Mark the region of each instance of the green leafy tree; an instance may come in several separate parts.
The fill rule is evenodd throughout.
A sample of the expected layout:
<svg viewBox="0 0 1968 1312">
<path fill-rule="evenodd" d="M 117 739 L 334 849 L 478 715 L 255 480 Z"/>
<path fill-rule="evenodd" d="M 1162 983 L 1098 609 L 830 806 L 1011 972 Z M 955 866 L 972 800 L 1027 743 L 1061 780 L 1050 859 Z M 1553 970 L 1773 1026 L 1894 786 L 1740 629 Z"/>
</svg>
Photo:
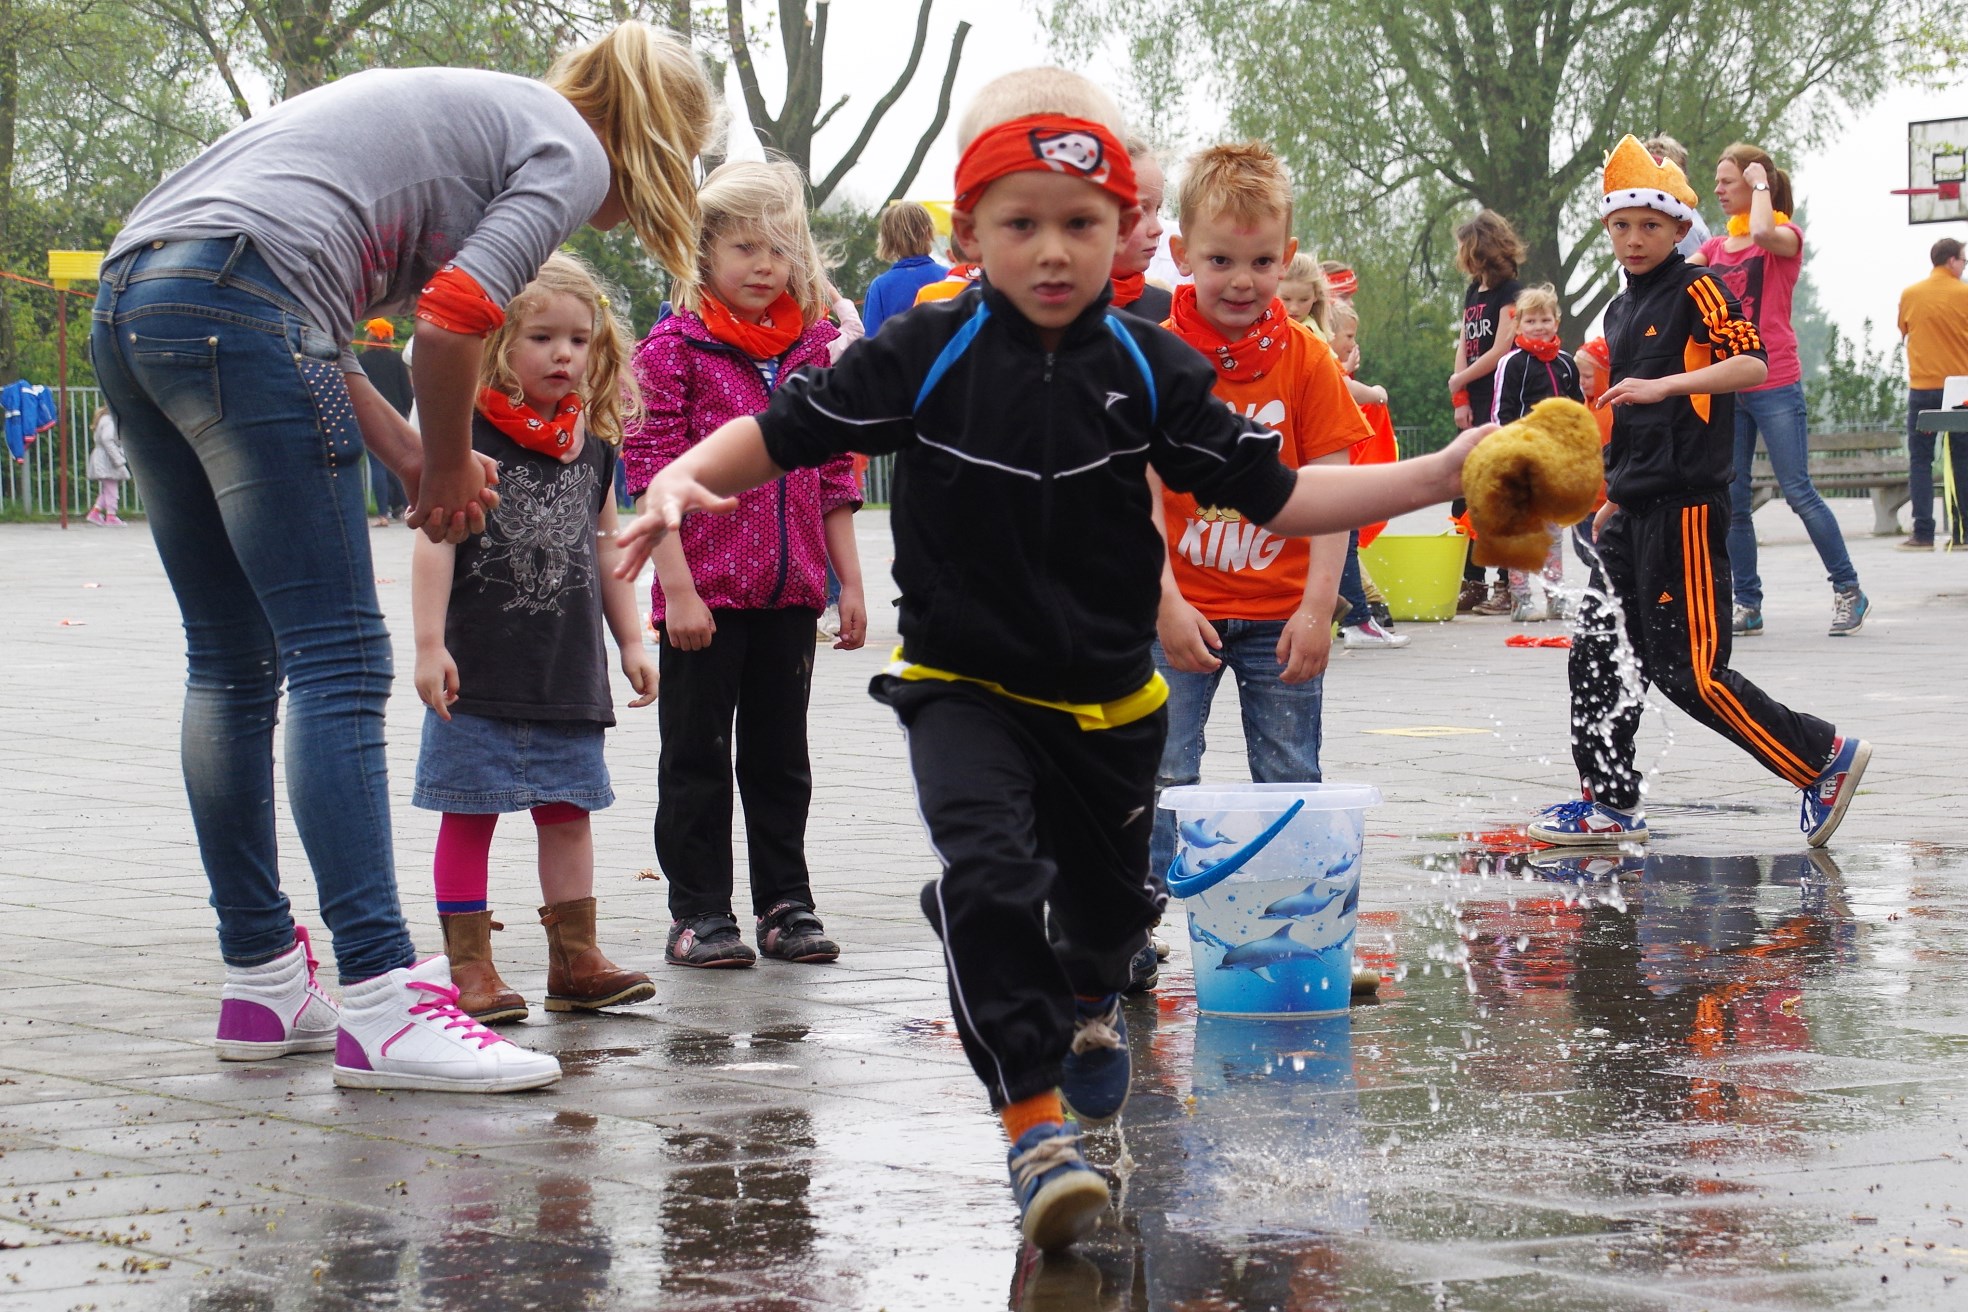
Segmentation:
<svg viewBox="0 0 1968 1312">
<path fill-rule="evenodd" d="M 1907 381 L 1903 345 L 1897 340 L 1885 347 L 1873 344 L 1874 325 L 1868 317 L 1856 342 L 1843 336 L 1835 326 L 1829 328 L 1824 370 L 1806 379 L 1807 406 L 1813 431 L 1881 429 L 1897 430 L 1905 424 Z"/>
</svg>

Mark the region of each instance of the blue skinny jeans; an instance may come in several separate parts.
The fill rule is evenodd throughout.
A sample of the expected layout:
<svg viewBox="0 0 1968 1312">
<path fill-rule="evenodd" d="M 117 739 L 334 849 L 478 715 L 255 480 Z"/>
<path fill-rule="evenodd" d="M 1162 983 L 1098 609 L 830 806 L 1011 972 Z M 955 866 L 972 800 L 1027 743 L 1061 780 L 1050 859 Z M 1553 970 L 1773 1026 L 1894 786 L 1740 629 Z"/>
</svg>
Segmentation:
<svg viewBox="0 0 1968 1312">
<path fill-rule="evenodd" d="M 1858 585 L 1858 576 L 1833 513 L 1811 482 L 1807 462 L 1807 411 L 1801 382 L 1776 388 L 1735 394 L 1735 464 L 1728 545 L 1736 603 L 1751 609 L 1761 609 L 1763 596 L 1757 565 L 1757 544 L 1751 514 L 1752 463 L 1759 430 L 1783 499 L 1802 520 L 1835 589 L 1844 590 Z"/>
<path fill-rule="evenodd" d="M 384 746 L 384 708 L 392 680 L 392 654 L 375 591 L 365 507 L 364 449 L 338 359 L 342 344 L 305 322 L 298 305 L 243 237 L 159 243 L 125 255 L 104 270 L 90 335 L 93 363 L 144 492 L 151 530 L 184 621 L 189 657 L 180 749 L 191 814 L 228 964 L 259 965 L 293 946 L 293 922 L 278 872 L 273 779 L 274 735 L 282 680 L 289 700 L 284 760 L 290 801 L 345 984 L 415 961 L 395 882 Z"/>
</svg>

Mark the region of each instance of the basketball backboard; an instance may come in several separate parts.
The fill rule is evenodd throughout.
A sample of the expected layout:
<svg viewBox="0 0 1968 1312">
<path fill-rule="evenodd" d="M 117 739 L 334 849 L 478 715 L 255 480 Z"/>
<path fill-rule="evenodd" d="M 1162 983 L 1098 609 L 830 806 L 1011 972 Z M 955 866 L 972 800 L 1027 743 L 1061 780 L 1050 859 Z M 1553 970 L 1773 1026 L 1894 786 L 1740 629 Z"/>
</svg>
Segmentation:
<svg viewBox="0 0 1968 1312">
<path fill-rule="evenodd" d="M 1908 196 L 1909 224 L 1947 222 L 1968 219 L 1968 196 L 1964 196 L 1964 184 L 1968 184 L 1968 117 L 1911 122 L 1908 129 L 1908 185 L 1903 194 Z"/>
</svg>

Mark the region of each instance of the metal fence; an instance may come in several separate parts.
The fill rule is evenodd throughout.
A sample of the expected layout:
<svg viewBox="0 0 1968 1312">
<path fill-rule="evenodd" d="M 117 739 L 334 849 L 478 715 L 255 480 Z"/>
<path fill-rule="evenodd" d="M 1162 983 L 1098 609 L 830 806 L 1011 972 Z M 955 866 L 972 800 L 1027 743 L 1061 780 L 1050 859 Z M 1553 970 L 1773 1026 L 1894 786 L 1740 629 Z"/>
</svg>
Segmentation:
<svg viewBox="0 0 1968 1312">
<path fill-rule="evenodd" d="M 51 426 L 27 446 L 24 463 L 0 457 L 0 514 L 20 518 L 52 518 L 59 514 L 61 503 L 61 446 L 59 429 Z M 71 518 L 85 515 L 97 497 L 98 487 L 87 475 L 88 458 L 93 447 L 92 416 L 102 403 L 100 390 L 92 387 L 68 388 L 69 476 L 67 507 Z M 144 507 L 133 478 L 124 482 L 120 493 L 118 514 L 141 514 Z"/>
</svg>

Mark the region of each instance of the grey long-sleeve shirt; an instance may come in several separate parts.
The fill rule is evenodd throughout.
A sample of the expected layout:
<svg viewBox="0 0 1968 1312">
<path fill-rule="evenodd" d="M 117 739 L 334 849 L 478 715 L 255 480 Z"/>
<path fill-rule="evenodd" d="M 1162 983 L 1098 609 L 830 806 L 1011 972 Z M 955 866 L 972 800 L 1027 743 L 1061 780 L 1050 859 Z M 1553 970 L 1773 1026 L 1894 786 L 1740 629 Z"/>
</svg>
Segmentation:
<svg viewBox="0 0 1968 1312">
<path fill-rule="evenodd" d="M 593 131 L 564 97 L 534 80 L 487 71 L 424 68 L 362 72 L 288 100 L 234 129 L 141 200 L 109 251 L 110 260 L 139 245 L 160 240 L 247 235 L 317 327 L 348 343 L 357 319 L 404 312 L 434 272 L 454 261 L 502 305 L 520 291 L 554 250 L 599 208 L 611 183 L 608 158 Z M 343 368 L 358 369 L 353 353 L 344 353 Z"/>
</svg>

